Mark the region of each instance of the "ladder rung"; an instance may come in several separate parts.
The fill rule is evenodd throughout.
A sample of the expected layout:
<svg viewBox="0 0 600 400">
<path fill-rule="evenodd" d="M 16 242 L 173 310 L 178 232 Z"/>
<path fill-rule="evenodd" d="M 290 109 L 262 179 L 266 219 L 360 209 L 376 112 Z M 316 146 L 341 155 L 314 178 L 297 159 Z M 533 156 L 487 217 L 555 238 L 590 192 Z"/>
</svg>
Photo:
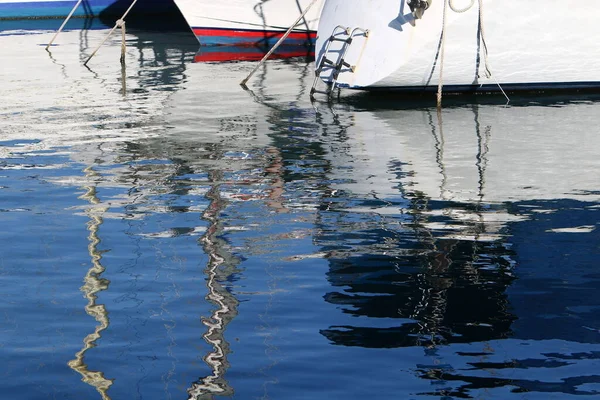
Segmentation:
<svg viewBox="0 0 600 400">
<path fill-rule="evenodd" d="M 324 58 L 323 60 L 322 58 L 322 64 L 316 70 L 321 71 L 326 68 L 328 69 L 332 69 L 341 70 L 343 66 L 344 67 L 349 67 L 347 68 L 353 69 L 352 65 L 344 61 L 343 59 L 336 63 L 328 59 Z"/>
<path fill-rule="evenodd" d="M 332 36 L 331 36 L 329 40 L 332 41 L 338 41 L 345 42 L 349 44 L 352 42 L 352 38 L 350 37 L 344 38 L 340 38 Z"/>
<path fill-rule="evenodd" d="M 326 69 L 335 69 L 336 65 L 334 64 L 325 64 L 327 65 L 323 65 L 318 68 L 319 69 L 321 70 Z"/>
<path fill-rule="evenodd" d="M 312 91 L 311 89 L 311 94 L 317 93 L 320 94 L 329 95 L 331 92 L 331 90 L 326 90 L 326 91 L 314 89 Z"/>
<path fill-rule="evenodd" d="M 349 47 L 353 42 L 354 35 L 356 31 L 363 32 L 366 38 L 368 35 L 368 30 L 364 30 L 360 28 L 356 28 L 350 32 L 346 27 L 344 32 L 337 32 L 338 27 L 336 27 L 328 39 L 324 52 L 318 66 L 315 70 L 315 78 L 310 92 L 310 96 L 314 101 L 314 93 L 325 95 L 329 98 L 334 90 L 339 87 L 337 81 L 340 75 L 346 72 L 355 72 L 355 67 L 343 59 Z M 326 90 L 321 90 L 317 89 L 317 83 L 321 81 L 322 73 L 326 69 L 330 82 L 325 82 L 326 86 Z M 332 47 L 339 47 L 336 49 L 330 49 L 331 42 L 342 42 L 343 44 Z M 327 57 L 333 55 L 333 59 Z M 348 68 L 348 70 L 343 69 Z"/>
</svg>

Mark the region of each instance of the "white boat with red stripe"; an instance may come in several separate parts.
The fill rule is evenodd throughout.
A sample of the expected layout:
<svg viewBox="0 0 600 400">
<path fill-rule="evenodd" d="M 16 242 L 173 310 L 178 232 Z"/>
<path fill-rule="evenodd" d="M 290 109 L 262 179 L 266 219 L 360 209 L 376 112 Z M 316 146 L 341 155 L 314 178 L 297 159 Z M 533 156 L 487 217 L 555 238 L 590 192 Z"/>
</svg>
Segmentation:
<svg viewBox="0 0 600 400">
<path fill-rule="evenodd" d="M 203 0 L 175 0 L 176 4 L 199 41 L 201 45 L 208 46 L 222 45 L 239 46 L 270 46 L 276 43 L 294 23 L 300 18 L 298 23 L 285 39 L 284 45 L 314 46 L 319 17 L 324 0 L 230 0 L 226 2 Z"/>
</svg>

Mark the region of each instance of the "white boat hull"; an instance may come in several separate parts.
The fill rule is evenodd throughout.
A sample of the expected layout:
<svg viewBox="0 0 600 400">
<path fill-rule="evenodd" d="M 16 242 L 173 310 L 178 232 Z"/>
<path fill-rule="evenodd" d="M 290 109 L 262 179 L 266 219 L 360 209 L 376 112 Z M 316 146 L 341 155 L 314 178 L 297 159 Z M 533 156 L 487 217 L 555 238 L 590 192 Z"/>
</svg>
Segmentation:
<svg viewBox="0 0 600 400">
<path fill-rule="evenodd" d="M 434 0 L 421 19 L 415 20 L 405 0 L 327 0 L 320 18 L 316 48 L 318 61 L 322 57 L 328 39 L 337 25 L 351 28 L 360 27 L 369 31 L 368 37 L 357 33 L 344 58 L 355 69 L 343 68 L 338 78 L 338 85 L 353 88 L 391 88 L 409 90 L 435 90 L 441 80 L 446 91 L 499 90 L 499 83 L 505 90 L 577 87 L 581 88 L 600 87 L 600 48 L 594 42 L 600 34 L 600 9 L 590 1 L 562 0 L 482 0 L 481 14 L 477 0 L 467 12 L 456 13 L 447 6 L 444 19 L 445 0 Z M 325 69 L 320 75 L 325 82 L 333 80 L 332 69 Z M 470 5 L 470 0 L 452 0 L 457 9 Z M 485 74 L 486 59 L 484 42 L 489 50 L 487 59 L 491 77 Z M 341 47 L 341 42 L 332 42 L 331 50 Z M 479 30 L 480 15 L 483 31 Z"/>
<path fill-rule="evenodd" d="M 314 45 L 319 16 L 322 6 L 322 0 L 318 0 L 313 5 L 311 0 L 232 0 L 225 2 L 218 2 L 206 0 L 174 0 L 178 7 L 184 16 L 188 24 L 202 45 L 261 46 L 269 46 L 274 44 L 303 13 L 307 7 L 311 6 L 307 13 L 300 21 L 293 32 L 286 38 L 285 45 Z"/>
</svg>

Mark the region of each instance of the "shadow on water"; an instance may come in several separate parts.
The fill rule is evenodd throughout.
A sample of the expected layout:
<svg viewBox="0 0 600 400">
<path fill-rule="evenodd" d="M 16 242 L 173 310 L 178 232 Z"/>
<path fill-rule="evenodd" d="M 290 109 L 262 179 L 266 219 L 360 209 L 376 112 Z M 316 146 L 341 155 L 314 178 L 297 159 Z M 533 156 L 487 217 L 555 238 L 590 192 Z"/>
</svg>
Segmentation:
<svg viewBox="0 0 600 400">
<path fill-rule="evenodd" d="M 596 90 L 584 92 L 554 92 L 550 91 L 541 93 L 511 93 L 509 103 L 501 93 L 487 94 L 449 94 L 443 97 L 443 109 L 448 109 L 468 107 L 474 104 L 482 106 L 509 106 L 513 107 L 524 106 L 559 106 L 567 104 L 575 104 L 600 101 L 600 93 Z M 406 94 L 392 92 L 342 91 L 336 99 L 336 103 L 354 108 L 358 110 L 369 110 L 402 109 L 407 110 L 430 109 L 436 106 L 436 93 Z"/>
</svg>

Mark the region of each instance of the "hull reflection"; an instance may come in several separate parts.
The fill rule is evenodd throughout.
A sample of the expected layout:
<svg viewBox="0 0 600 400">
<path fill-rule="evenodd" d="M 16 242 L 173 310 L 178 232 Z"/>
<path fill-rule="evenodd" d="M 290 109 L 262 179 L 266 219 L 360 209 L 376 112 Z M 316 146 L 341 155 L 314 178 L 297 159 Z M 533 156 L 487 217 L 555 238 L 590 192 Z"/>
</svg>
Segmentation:
<svg viewBox="0 0 600 400">
<path fill-rule="evenodd" d="M 251 47 L 245 46 L 241 47 L 229 46 L 202 46 L 195 55 L 194 62 L 218 62 L 241 61 L 260 61 L 271 49 L 265 45 L 264 47 L 256 46 Z M 269 57 L 269 59 L 303 58 L 313 60 L 314 58 L 314 47 L 292 46 L 279 46 Z"/>
<path fill-rule="evenodd" d="M 590 334 L 600 322 L 589 307 L 600 308 L 600 302 L 585 294 L 600 287 L 599 279 L 589 269 L 585 278 L 580 271 L 594 264 L 590 242 L 597 243 L 596 217 L 600 176 L 596 152 L 600 139 L 594 132 L 576 130 L 579 123 L 594 118 L 598 103 L 571 105 L 558 103 L 555 107 L 544 106 L 512 107 L 479 106 L 448 108 L 438 115 L 435 110 L 387 110 L 355 112 L 341 107 L 333 115 L 324 108 L 318 115 L 328 125 L 325 141 L 332 150 L 330 157 L 333 185 L 329 197 L 323 197 L 315 240 L 329 261 L 328 279 L 333 289 L 323 298 L 363 322 L 332 325 L 320 331 L 332 344 L 370 348 L 396 348 L 421 346 L 432 363 L 415 365 L 416 375 L 457 389 L 441 389 L 420 395 L 465 396 L 479 389 L 517 386 L 515 390 L 588 394 L 592 392 L 577 388 L 575 382 L 592 383 L 598 379 L 576 376 L 561 362 L 563 387 L 527 379 L 494 378 L 528 366 L 528 362 L 548 364 L 569 358 L 569 351 L 547 356 L 547 344 L 533 342 L 529 339 L 551 340 L 559 338 L 574 349 L 581 340 L 598 343 Z M 514 363 L 485 361 L 502 358 L 498 351 L 506 346 L 521 346 L 533 346 L 529 359 L 515 358 Z M 587 305 L 572 315 L 562 314 L 583 304 Z M 477 370 L 472 376 L 468 365 Z"/>
</svg>

